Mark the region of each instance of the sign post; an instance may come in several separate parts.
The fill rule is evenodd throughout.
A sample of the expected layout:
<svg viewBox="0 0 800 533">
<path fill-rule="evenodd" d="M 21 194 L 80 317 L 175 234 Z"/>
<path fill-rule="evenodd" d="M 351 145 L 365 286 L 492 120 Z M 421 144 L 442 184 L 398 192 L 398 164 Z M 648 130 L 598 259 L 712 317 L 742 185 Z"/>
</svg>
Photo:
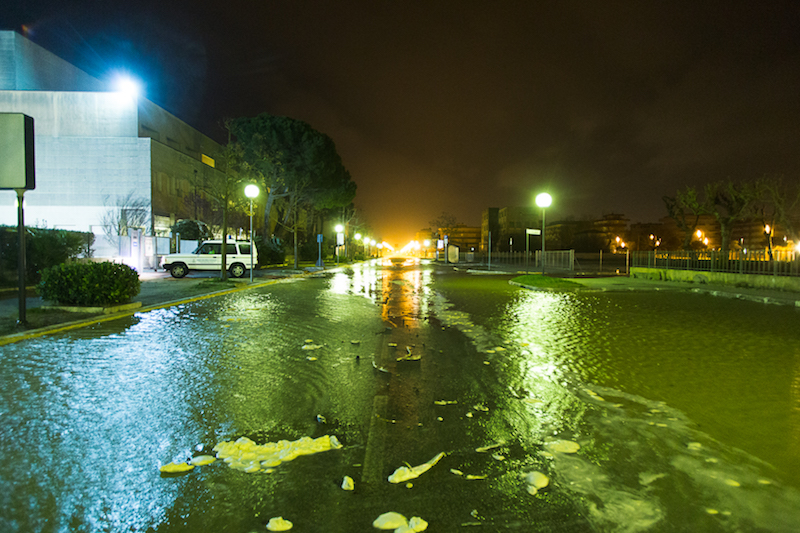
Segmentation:
<svg viewBox="0 0 800 533">
<path fill-rule="evenodd" d="M 323 240 L 323 234 L 317 234 L 318 250 L 318 259 L 316 263 L 317 268 L 318 267 L 324 267 L 324 264 L 322 258 L 321 252 L 321 248 Z"/>
<path fill-rule="evenodd" d="M 526 272 L 528 271 L 529 259 L 529 235 L 540 235 L 542 230 L 536 229 L 526 228 Z"/>
<path fill-rule="evenodd" d="M 25 230 L 24 223 L 24 191 L 35 189 L 34 138 L 34 122 L 32 117 L 19 113 L 0 113 L 0 190 L 14 190 L 17 195 L 18 237 L 18 285 L 19 307 L 18 323 L 23 325 L 27 322 L 26 311 L 26 282 L 25 278 L 26 264 Z"/>
</svg>

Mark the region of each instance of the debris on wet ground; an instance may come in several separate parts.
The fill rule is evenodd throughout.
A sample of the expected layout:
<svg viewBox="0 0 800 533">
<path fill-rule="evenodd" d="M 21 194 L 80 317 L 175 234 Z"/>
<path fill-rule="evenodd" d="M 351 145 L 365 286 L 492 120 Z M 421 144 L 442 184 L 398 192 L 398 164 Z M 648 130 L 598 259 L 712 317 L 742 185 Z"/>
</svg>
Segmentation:
<svg viewBox="0 0 800 533">
<path fill-rule="evenodd" d="M 433 402 L 435 403 L 434 404 L 443 406 L 445 405 L 450 405 L 459 403 L 455 400 L 437 400 Z"/>
<path fill-rule="evenodd" d="M 406 349 L 407 355 L 403 356 L 397 357 L 396 361 L 419 361 L 421 358 L 421 354 L 413 354 L 411 350 L 411 347 L 407 346 L 406 345 Z"/>
<path fill-rule="evenodd" d="M 294 441 L 282 440 L 276 443 L 270 442 L 260 445 L 246 437 L 242 437 L 233 442 L 223 441 L 217 444 L 213 449 L 217 454 L 217 458 L 223 460 L 232 468 L 249 473 L 262 472 L 271 472 L 271 468 L 292 460 L 303 455 L 310 455 L 343 447 L 335 436 L 326 435 L 315 439 L 303 437 Z"/>
<path fill-rule="evenodd" d="M 540 489 L 546 488 L 549 484 L 549 478 L 543 473 L 536 471 L 532 471 L 523 475 L 523 478 L 527 484 L 527 490 L 532 495 L 536 495 Z"/>
<path fill-rule="evenodd" d="M 354 479 L 349 476 L 345 475 L 342 482 L 341 487 L 344 490 L 349 491 L 353 491 L 355 487 L 354 486 Z"/>
<path fill-rule="evenodd" d="M 323 345 L 313 344 L 304 344 L 301 349 L 306 350 L 315 350 L 319 349 L 323 347 Z"/>
<path fill-rule="evenodd" d="M 397 533 L 402 533 L 421 532 L 427 530 L 428 523 L 420 517 L 412 517 L 410 520 L 401 514 L 396 512 L 388 512 L 379 516 L 373 523 L 373 527 L 383 530 L 393 530 Z"/>
<path fill-rule="evenodd" d="M 283 519 L 283 517 L 272 517 L 269 521 L 266 527 L 268 531 L 286 531 L 292 529 L 293 525 L 290 521 Z"/>
<path fill-rule="evenodd" d="M 192 470 L 194 467 L 194 465 L 187 464 L 186 462 L 178 463 L 171 462 L 159 468 L 161 472 L 167 474 L 173 474 L 186 472 Z"/>
<path fill-rule="evenodd" d="M 549 451 L 569 454 L 576 453 L 580 449 L 580 445 L 574 441 L 564 440 L 553 440 L 555 441 L 546 442 L 544 445 Z"/>
<path fill-rule="evenodd" d="M 476 448 L 475 451 L 479 453 L 484 453 L 486 452 L 505 445 L 507 443 L 504 441 L 500 441 L 496 443 L 495 443 L 485 446 Z"/>
<path fill-rule="evenodd" d="M 374 360 L 372 363 L 374 369 L 380 372 L 389 374 L 391 372 L 386 368 L 383 366 L 378 366 L 376 362 Z"/>
<path fill-rule="evenodd" d="M 429 461 L 420 465 L 412 467 L 408 466 L 403 466 L 396 469 L 395 472 L 388 477 L 388 481 L 392 483 L 399 483 L 417 478 L 422 474 L 426 472 L 442 459 L 445 455 L 445 452 L 441 452 Z"/>
</svg>

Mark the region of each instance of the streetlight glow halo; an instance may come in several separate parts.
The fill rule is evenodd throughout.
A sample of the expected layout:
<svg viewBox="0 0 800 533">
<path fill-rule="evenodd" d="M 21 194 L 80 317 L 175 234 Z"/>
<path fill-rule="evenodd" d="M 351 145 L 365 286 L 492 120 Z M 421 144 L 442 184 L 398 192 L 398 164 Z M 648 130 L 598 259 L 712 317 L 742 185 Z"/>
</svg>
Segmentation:
<svg viewBox="0 0 800 533">
<path fill-rule="evenodd" d="M 259 195 L 260 191 L 258 186 L 254 184 L 250 184 L 245 187 L 244 192 L 245 196 L 249 198 L 255 198 Z"/>
<path fill-rule="evenodd" d="M 535 201 L 536 205 L 541 208 L 545 208 L 549 207 L 552 203 L 552 197 L 549 193 L 541 193 L 536 196 Z"/>
</svg>

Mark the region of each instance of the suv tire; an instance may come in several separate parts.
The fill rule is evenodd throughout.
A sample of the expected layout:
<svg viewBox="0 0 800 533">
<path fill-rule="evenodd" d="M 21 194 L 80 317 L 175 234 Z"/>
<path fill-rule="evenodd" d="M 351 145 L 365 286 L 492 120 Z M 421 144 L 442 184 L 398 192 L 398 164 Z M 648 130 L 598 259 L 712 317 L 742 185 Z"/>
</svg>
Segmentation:
<svg viewBox="0 0 800 533">
<path fill-rule="evenodd" d="M 181 263 L 176 263 L 171 266 L 170 271 L 172 277 L 177 278 L 181 278 L 185 277 L 188 272 L 188 269 L 185 264 Z"/>
<path fill-rule="evenodd" d="M 230 273 L 233 277 L 238 278 L 243 277 L 246 271 L 246 267 L 240 263 L 234 263 L 230 268 Z"/>
</svg>

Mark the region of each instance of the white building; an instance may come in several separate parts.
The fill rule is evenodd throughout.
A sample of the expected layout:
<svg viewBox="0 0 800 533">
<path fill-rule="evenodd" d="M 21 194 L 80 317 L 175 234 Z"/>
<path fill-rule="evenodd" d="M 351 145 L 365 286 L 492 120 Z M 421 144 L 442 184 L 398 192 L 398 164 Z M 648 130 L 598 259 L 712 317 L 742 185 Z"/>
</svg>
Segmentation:
<svg viewBox="0 0 800 533">
<path fill-rule="evenodd" d="M 96 255 L 103 257 L 116 255 L 103 227 L 103 220 L 111 210 L 122 208 L 126 198 L 138 198 L 150 211 L 149 221 L 142 229 L 142 235 L 167 235 L 171 225 L 180 218 L 192 218 L 192 207 L 185 198 L 192 196 L 192 187 L 186 177 L 216 173 L 213 157 L 221 149 L 217 143 L 146 99 L 114 91 L 103 83 L 13 31 L 0 31 L 0 113 L 22 113 L 33 117 L 36 189 L 25 193 L 25 224 L 92 232 L 96 235 Z M 0 191 L 0 224 L 17 225 L 16 195 L 15 191 Z"/>
</svg>

